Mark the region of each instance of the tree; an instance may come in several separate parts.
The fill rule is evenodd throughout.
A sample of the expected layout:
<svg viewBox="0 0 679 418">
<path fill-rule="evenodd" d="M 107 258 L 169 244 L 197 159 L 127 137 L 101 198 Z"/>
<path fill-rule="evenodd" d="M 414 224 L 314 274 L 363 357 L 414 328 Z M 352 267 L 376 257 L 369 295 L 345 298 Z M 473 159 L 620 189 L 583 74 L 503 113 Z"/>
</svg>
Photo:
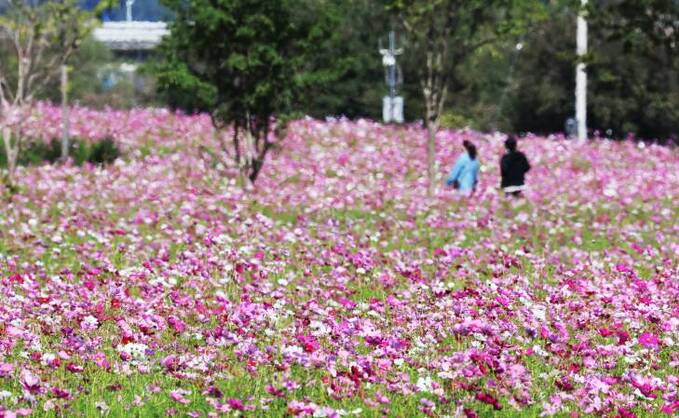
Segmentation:
<svg viewBox="0 0 679 418">
<path fill-rule="evenodd" d="M 621 43 L 627 52 L 638 53 L 650 57 L 663 63 L 679 66 L 679 1 L 675 0 L 610 0 L 596 2 L 592 4 L 594 23 L 600 28 L 603 35 L 607 41 L 617 41 Z"/>
<path fill-rule="evenodd" d="M 75 0 L 52 1 L 33 6 L 31 1 L 11 0 L 5 14 L 0 17 L 0 55 L 7 58 L 0 60 L 0 130 L 4 145 L 8 163 L 7 183 L 14 187 L 17 162 L 22 145 L 22 121 L 31 114 L 33 101 L 59 73 L 59 69 L 78 48 L 83 39 L 89 34 L 93 27 L 93 22 L 89 14 L 80 10 Z"/>
<path fill-rule="evenodd" d="M 615 0 L 598 2 L 593 8 L 594 36 L 600 39 L 601 46 L 594 51 L 592 68 L 598 73 L 599 82 L 593 107 L 598 113 L 597 124 L 618 134 L 634 133 L 643 137 L 665 140 L 672 136 L 677 141 L 679 117 L 679 0 Z"/>
<path fill-rule="evenodd" d="M 101 81 L 101 70 L 106 68 L 114 59 L 112 52 L 103 44 L 96 40 L 93 36 L 90 36 L 83 40 L 78 50 L 73 53 L 68 62 L 70 70 L 69 79 L 69 95 L 72 101 L 76 101 L 87 106 L 92 106 L 97 107 L 98 103 L 93 98 L 104 93 L 104 88 Z M 40 100 L 48 100 L 57 104 L 61 99 L 60 84 L 58 79 L 52 79 L 44 90 L 37 95 Z"/>
<path fill-rule="evenodd" d="M 384 39 L 392 27 L 393 18 L 380 2 L 372 0 L 347 0 L 333 3 L 332 10 L 334 31 L 320 51 L 311 58 L 318 63 L 327 63 L 333 80 L 309 91 L 305 96 L 303 112 L 308 115 L 319 118 L 342 115 L 350 118 L 367 117 L 378 119 L 382 117 L 382 98 L 388 92 L 385 83 L 384 69 L 378 48 L 380 38 Z M 416 73 L 417 63 L 413 63 L 402 61 L 405 85 L 403 90 L 404 96 L 414 89 L 415 97 L 419 97 Z M 410 112 L 415 108 L 409 105 L 405 111 Z M 418 111 L 412 111 L 411 115 L 419 117 Z"/>
<path fill-rule="evenodd" d="M 427 161 L 429 184 L 428 192 L 433 193 L 435 185 L 435 137 L 440 125 L 440 118 L 448 96 L 451 79 L 455 74 L 455 69 L 476 50 L 500 39 L 499 35 L 515 28 L 519 28 L 518 20 L 512 21 L 512 17 L 521 15 L 515 14 L 517 5 L 523 8 L 534 2 L 516 2 L 509 0 L 386 0 L 386 7 L 396 12 L 402 25 L 409 37 L 409 51 L 417 56 L 420 63 L 419 79 L 425 108 L 424 122 L 428 132 L 427 151 Z"/>
<path fill-rule="evenodd" d="M 630 133 L 645 138 L 664 140 L 676 135 L 679 122 L 679 73 L 676 67 L 678 54 L 670 49 L 679 46 L 671 40 L 672 30 L 655 31 L 671 22 L 679 22 L 679 3 L 673 3 L 675 8 L 662 9 L 659 4 L 665 2 L 652 0 L 639 10 L 647 10 L 639 15 L 620 1 L 590 2 L 590 52 L 587 58 L 589 78 L 589 123 L 591 128 L 612 137 L 624 137 Z M 544 134 L 563 131 L 565 120 L 573 115 L 572 94 L 574 88 L 573 65 L 577 58 L 575 54 L 575 21 L 578 2 L 553 5 L 549 12 L 550 18 L 539 23 L 526 35 L 521 56 L 517 61 L 516 82 L 508 95 L 505 117 L 509 122 L 510 130 Z M 672 14 L 676 15 L 675 19 L 658 19 L 652 25 L 648 16 Z"/>
<path fill-rule="evenodd" d="M 327 81 L 322 72 L 310 65 L 309 54 L 326 40 L 329 25 L 323 11 L 332 3 L 327 1 L 259 0 L 223 0 L 219 1 L 199 0 L 168 0 L 164 3 L 177 17 L 170 25 L 171 33 L 160 45 L 160 62 L 154 66 L 160 92 L 172 95 L 181 107 L 208 111 L 217 130 L 231 129 L 231 139 L 222 143 L 223 151 L 236 166 L 245 184 L 256 182 L 268 152 L 273 146 L 272 130 L 275 117 L 279 124 L 300 102 L 300 95 L 310 84 Z M 309 12 L 297 19 L 294 11 L 301 7 L 309 8 Z"/>
</svg>

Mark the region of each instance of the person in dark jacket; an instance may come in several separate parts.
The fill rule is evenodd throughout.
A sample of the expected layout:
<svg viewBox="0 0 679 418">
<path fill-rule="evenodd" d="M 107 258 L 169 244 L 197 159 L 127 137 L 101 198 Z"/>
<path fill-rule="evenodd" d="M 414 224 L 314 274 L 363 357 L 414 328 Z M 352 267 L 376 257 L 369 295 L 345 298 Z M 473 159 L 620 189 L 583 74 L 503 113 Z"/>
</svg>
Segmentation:
<svg viewBox="0 0 679 418">
<path fill-rule="evenodd" d="M 531 168 L 527 158 L 523 153 L 517 150 L 517 142 L 515 136 L 509 136 L 505 142 L 507 153 L 502 157 L 500 162 L 501 174 L 501 187 L 506 194 L 517 197 L 521 196 L 522 192 L 525 188 L 525 175 Z"/>
</svg>

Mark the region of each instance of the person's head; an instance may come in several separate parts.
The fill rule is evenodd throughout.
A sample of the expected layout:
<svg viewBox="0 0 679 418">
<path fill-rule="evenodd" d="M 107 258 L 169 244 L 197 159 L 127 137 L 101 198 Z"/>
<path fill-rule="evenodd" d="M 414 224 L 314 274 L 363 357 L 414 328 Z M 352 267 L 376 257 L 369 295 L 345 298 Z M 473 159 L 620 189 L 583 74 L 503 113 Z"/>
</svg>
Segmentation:
<svg viewBox="0 0 679 418">
<path fill-rule="evenodd" d="M 517 148 L 517 142 L 516 138 L 512 135 L 510 135 L 505 141 L 505 146 L 507 150 L 511 151 L 515 151 Z"/>
<path fill-rule="evenodd" d="M 472 160 L 476 159 L 477 155 L 477 150 L 475 145 L 471 142 L 467 140 L 463 140 L 463 145 L 469 156 Z"/>
</svg>

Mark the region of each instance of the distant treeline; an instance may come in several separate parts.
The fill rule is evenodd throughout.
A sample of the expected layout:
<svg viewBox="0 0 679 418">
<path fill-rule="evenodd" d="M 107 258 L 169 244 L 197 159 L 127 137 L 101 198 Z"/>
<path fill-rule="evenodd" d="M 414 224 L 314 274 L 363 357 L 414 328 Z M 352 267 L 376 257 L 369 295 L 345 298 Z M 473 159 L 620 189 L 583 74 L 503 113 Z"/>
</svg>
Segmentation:
<svg viewBox="0 0 679 418">
<path fill-rule="evenodd" d="M 542 16 L 530 25 L 480 49 L 456 66 L 449 83 L 449 97 L 443 119 L 444 126 L 456 128 L 467 126 L 482 130 L 546 133 L 562 132 L 567 119 L 574 116 L 575 52 L 577 1 L 533 0 L 543 5 Z M 590 53 L 587 58 L 589 77 L 589 126 L 591 133 L 617 138 L 633 135 L 644 138 L 665 140 L 679 136 L 679 0 L 619 0 L 614 2 L 590 2 Z M 378 44 L 391 28 L 399 29 L 396 21 L 379 0 L 349 0 L 338 2 L 319 0 L 299 0 L 323 3 L 332 8 L 337 25 L 323 52 L 317 56 L 318 65 L 330 65 L 332 76 L 326 84 L 309 89 L 303 112 L 319 118 L 331 115 L 380 119 L 382 98 L 387 92 Z M 418 71 L 421 65 L 409 52 L 407 39 L 402 39 L 406 50 L 401 59 L 405 82 L 401 92 L 405 99 L 405 117 L 411 121 L 422 119 L 423 113 Z M 192 110 L 191 97 L 179 97 L 171 91 L 160 91 L 161 97 L 169 105 Z M 305 13 L 305 7 L 299 7 L 299 14 Z"/>
<path fill-rule="evenodd" d="M 543 15 L 527 27 L 514 30 L 496 42 L 491 43 L 461 60 L 451 75 L 443 125 L 452 128 L 469 126 L 483 131 L 532 132 L 543 134 L 563 131 L 566 120 L 574 115 L 575 49 L 575 26 L 578 0 L 520 0 L 544 5 Z M 590 52 L 587 58 L 589 78 L 589 129 L 603 136 L 622 138 L 631 134 L 641 138 L 664 139 L 679 137 L 679 0 L 617 0 L 606 2 L 590 1 Z M 378 44 L 393 27 L 398 33 L 406 52 L 399 58 L 405 80 L 400 93 L 405 97 L 405 115 L 408 121 L 422 120 L 423 114 L 422 95 L 417 73 L 421 66 L 394 18 L 380 0 L 299 0 L 300 6 L 295 12 L 301 16 L 313 9 L 303 5 L 312 3 L 316 10 L 328 10 L 332 17 L 327 19 L 331 34 L 308 65 L 327 68 L 324 82 L 310 85 L 299 108 L 300 112 L 316 117 L 336 116 L 381 118 L 382 98 L 387 92 Z M 181 93 L 170 89 L 124 101 L 125 92 L 135 86 L 102 93 L 97 81 L 100 66 L 111 55 L 89 43 L 74 60 L 74 99 L 88 105 L 88 98 L 99 105 L 115 96 L 115 104 L 165 105 L 190 111 L 204 110 L 195 101 L 195 95 Z M 166 0 L 135 0 L 133 14 L 136 20 L 169 20 L 171 15 L 162 5 Z M 124 0 L 117 7 L 108 11 L 104 19 L 125 20 Z M 98 0 L 81 0 L 82 7 L 93 10 Z M 145 72 L 152 78 L 153 56 Z M 58 85 L 55 86 L 49 97 L 58 98 Z"/>
</svg>

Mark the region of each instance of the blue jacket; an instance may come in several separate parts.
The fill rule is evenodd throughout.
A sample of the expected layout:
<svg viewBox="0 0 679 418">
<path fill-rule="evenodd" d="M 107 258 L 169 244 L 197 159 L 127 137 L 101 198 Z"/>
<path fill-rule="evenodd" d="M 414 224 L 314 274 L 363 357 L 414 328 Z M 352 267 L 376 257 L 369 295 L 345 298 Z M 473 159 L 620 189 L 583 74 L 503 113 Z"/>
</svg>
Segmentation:
<svg viewBox="0 0 679 418">
<path fill-rule="evenodd" d="M 478 174 L 480 166 L 477 158 L 472 160 L 466 152 L 458 158 L 449 175 L 446 184 L 449 186 L 453 185 L 456 181 L 459 185 L 459 191 L 465 191 L 473 190 L 476 188 L 478 181 Z"/>
</svg>

